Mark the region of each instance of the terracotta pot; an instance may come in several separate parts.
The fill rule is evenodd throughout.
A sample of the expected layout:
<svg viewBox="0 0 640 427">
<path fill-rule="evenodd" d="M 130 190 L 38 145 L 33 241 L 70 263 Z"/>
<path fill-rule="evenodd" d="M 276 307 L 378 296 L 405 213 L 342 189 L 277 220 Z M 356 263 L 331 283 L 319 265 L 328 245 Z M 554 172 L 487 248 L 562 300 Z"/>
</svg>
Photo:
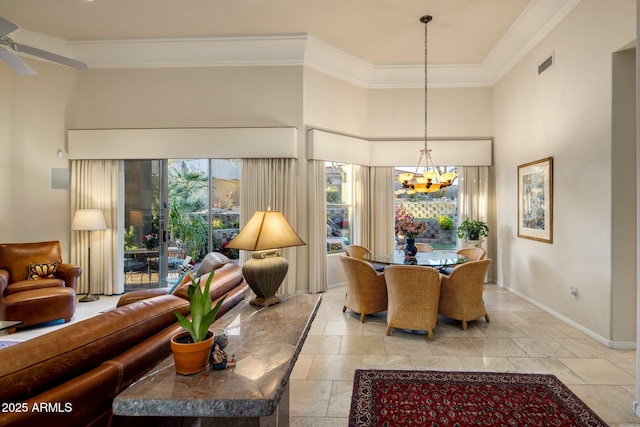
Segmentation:
<svg viewBox="0 0 640 427">
<path fill-rule="evenodd" d="M 196 343 L 181 343 L 176 341 L 185 336 L 189 336 L 189 332 L 182 332 L 172 337 L 170 343 L 174 358 L 176 373 L 183 375 L 191 375 L 202 371 L 208 367 L 209 363 L 209 356 L 215 336 L 210 330 L 206 340 Z"/>
</svg>

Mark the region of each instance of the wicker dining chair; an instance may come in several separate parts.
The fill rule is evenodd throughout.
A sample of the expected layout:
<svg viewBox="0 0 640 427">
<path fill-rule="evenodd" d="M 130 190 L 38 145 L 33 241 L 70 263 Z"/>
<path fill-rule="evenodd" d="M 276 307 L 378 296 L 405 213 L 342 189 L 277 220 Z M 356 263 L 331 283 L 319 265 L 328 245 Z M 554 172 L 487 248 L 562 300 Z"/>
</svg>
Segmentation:
<svg viewBox="0 0 640 427">
<path fill-rule="evenodd" d="M 391 265 L 385 271 L 385 279 L 387 284 L 388 300 L 386 335 L 390 335 L 393 328 L 427 331 L 430 341 L 434 338 L 433 331 L 438 321 L 438 307 L 440 292 L 440 281 L 438 271 L 431 267 L 402 265 Z"/>
<path fill-rule="evenodd" d="M 429 252 L 434 250 L 434 248 L 430 245 L 426 243 L 415 243 L 415 245 L 418 250 L 418 252 Z M 404 250 L 405 246 L 404 244 L 399 246 L 398 245 L 397 249 L 402 250 Z"/>
<path fill-rule="evenodd" d="M 466 262 L 455 267 L 449 276 L 442 276 L 441 281 L 441 286 L 438 312 L 442 315 L 462 322 L 462 329 L 467 330 L 467 322 L 478 319 L 484 316 L 487 322 L 489 322 L 489 317 L 483 299 L 484 279 L 492 259 L 483 260 Z"/>
<path fill-rule="evenodd" d="M 365 324 L 365 315 L 371 314 L 387 310 L 387 291 L 384 274 L 375 271 L 374 267 L 370 263 L 353 257 L 341 256 L 341 260 L 345 273 L 347 281 L 347 291 L 344 305 L 342 311 L 345 312 L 347 308 L 361 315 L 361 322 Z"/>
<path fill-rule="evenodd" d="M 358 245 L 347 245 L 345 248 L 346 254 L 351 257 L 359 259 L 364 259 L 363 256 L 369 254 L 370 252 L 366 247 Z"/>
<path fill-rule="evenodd" d="M 486 252 L 483 248 L 479 247 L 466 247 L 468 248 L 463 248 L 456 251 L 456 253 L 467 257 L 470 261 L 474 261 L 483 260 L 486 254 Z"/>
</svg>

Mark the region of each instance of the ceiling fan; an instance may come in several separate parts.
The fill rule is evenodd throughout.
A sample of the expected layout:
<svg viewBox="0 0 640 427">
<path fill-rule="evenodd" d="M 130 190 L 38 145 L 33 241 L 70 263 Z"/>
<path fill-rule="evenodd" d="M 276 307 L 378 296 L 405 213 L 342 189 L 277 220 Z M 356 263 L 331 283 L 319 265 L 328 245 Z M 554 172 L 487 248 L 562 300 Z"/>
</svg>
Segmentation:
<svg viewBox="0 0 640 427">
<path fill-rule="evenodd" d="M 86 64 L 82 62 L 20 43 L 15 42 L 7 36 L 20 27 L 9 20 L 0 17 L 0 58 L 19 74 L 28 75 L 36 74 L 36 72 L 12 51 L 28 54 L 67 66 L 82 70 L 86 70 L 88 68 Z"/>
</svg>

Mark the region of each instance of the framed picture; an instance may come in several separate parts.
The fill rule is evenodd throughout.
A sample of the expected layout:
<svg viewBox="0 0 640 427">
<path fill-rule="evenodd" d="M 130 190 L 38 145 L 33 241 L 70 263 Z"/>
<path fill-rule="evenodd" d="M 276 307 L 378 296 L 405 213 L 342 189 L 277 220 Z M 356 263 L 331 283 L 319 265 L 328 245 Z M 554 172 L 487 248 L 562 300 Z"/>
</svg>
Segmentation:
<svg viewBox="0 0 640 427">
<path fill-rule="evenodd" d="M 552 243 L 553 237 L 553 157 L 543 159 L 518 166 L 518 237 L 530 239 L 548 243 Z"/>
</svg>

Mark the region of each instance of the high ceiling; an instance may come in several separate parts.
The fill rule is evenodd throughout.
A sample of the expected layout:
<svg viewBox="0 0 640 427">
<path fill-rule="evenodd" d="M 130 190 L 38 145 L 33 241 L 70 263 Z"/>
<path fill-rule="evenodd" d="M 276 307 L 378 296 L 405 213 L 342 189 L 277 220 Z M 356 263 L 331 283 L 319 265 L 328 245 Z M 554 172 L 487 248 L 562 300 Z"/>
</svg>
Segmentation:
<svg viewBox="0 0 640 427">
<path fill-rule="evenodd" d="M 435 17 L 429 27 L 429 64 L 481 64 L 509 38 L 523 46 L 569 5 L 580 0 L 180 0 L 0 0 L 0 16 L 21 26 L 12 36 L 17 40 L 22 33 L 34 33 L 67 41 L 98 40 L 198 38 L 306 34 L 331 47 L 371 66 L 416 65 L 424 62 L 424 26 L 418 19 L 427 13 Z"/>
</svg>

